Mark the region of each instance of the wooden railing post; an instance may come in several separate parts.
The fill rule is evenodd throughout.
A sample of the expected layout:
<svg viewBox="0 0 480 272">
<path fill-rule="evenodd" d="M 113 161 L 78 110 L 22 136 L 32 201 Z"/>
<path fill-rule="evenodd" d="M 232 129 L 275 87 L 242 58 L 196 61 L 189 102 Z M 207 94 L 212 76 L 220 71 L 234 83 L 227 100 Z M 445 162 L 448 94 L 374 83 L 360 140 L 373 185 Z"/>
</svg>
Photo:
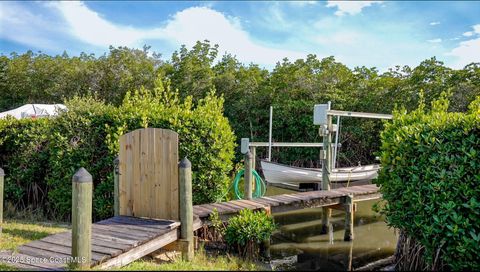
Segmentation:
<svg viewBox="0 0 480 272">
<path fill-rule="evenodd" d="M 4 171 L 1 167 L 0 169 L 0 235 L 2 234 L 3 222 L 3 211 L 4 193 L 4 175 L 5 177 Z"/>
<path fill-rule="evenodd" d="M 252 155 L 249 150 L 245 155 L 245 159 L 244 182 L 244 190 L 245 190 L 244 194 L 244 198 L 247 200 L 251 200 L 252 198 Z"/>
<path fill-rule="evenodd" d="M 182 259 L 186 261 L 192 261 L 194 256 L 193 222 L 193 210 L 192 187 L 192 179 L 191 162 L 187 158 L 183 158 L 179 165 L 179 188 L 180 210 L 181 232 L 180 241 L 182 249 Z"/>
<path fill-rule="evenodd" d="M 345 226 L 344 241 L 350 241 L 354 239 L 354 234 L 353 230 L 354 222 L 354 208 L 353 195 L 347 195 L 345 201 L 345 213 L 346 211 L 345 220 Z"/>
<path fill-rule="evenodd" d="M 119 157 L 118 156 L 114 159 L 113 164 L 114 162 L 114 216 L 119 216 Z"/>
<path fill-rule="evenodd" d="M 83 269 L 90 268 L 91 260 L 91 248 L 92 226 L 92 197 L 93 181 L 92 176 L 82 166 L 74 175 L 72 179 L 72 250 L 71 254 L 73 258 L 73 265 L 78 268 Z"/>
</svg>

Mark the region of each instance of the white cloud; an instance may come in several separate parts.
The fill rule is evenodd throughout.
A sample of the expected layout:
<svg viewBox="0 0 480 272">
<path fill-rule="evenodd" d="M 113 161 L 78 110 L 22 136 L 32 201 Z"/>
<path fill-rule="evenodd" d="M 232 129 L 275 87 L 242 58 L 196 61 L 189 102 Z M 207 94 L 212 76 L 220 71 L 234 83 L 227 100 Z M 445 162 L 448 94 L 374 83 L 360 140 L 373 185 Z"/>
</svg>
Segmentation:
<svg viewBox="0 0 480 272">
<path fill-rule="evenodd" d="M 243 30 L 238 19 L 226 17 L 224 14 L 207 8 L 189 8 L 175 14 L 165 27 L 154 32 L 153 36 L 162 36 L 168 40 L 172 40 L 179 44 L 193 45 L 198 40 L 202 40 L 207 39 L 220 45 L 220 49 L 236 55 L 241 61 L 254 62 L 264 64 L 270 64 L 280 60 L 285 57 L 294 59 L 304 57 L 306 54 L 294 51 L 279 49 L 272 46 L 261 45 L 253 40 L 246 31 Z"/>
<path fill-rule="evenodd" d="M 427 40 L 428 42 L 433 43 L 441 43 L 442 41 L 442 39 L 441 38 L 437 38 L 435 39 Z"/>
<path fill-rule="evenodd" d="M 433 22 L 430 22 L 431 27 L 432 26 L 438 25 L 441 23 L 437 21 Z"/>
<path fill-rule="evenodd" d="M 0 38 L 16 42 L 25 45 L 35 45 L 36 48 L 51 49 L 59 49 L 54 40 L 47 38 L 56 34 L 62 27 L 57 24 L 40 15 L 23 8 L 23 6 L 14 2 L 2 2 L 0 4 Z"/>
<path fill-rule="evenodd" d="M 464 36 L 469 37 L 476 35 L 477 37 L 469 40 L 460 42 L 458 46 L 450 51 L 445 55 L 457 57 L 457 61 L 452 65 L 456 68 L 461 68 L 468 64 L 472 62 L 480 62 L 480 24 L 479 24 L 472 26 L 473 31 L 467 31 L 468 35 L 463 34 Z"/>
<path fill-rule="evenodd" d="M 127 26 L 120 26 L 109 22 L 96 12 L 91 10 L 82 2 L 66 1 L 60 2 L 50 2 L 49 4 L 59 10 L 70 27 L 71 34 L 86 43 L 98 46 L 107 46 L 111 45 L 118 46 L 139 46 L 138 42 L 147 34 L 146 31 Z"/>
<path fill-rule="evenodd" d="M 315 1 L 288 1 L 288 3 L 294 6 L 303 7 L 313 5 L 315 5 L 319 2 Z"/>
<path fill-rule="evenodd" d="M 149 40 L 160 40 L 168 42 L 177 47 L 182 44 L 191 47 L 198 41 L 208 40 L 220 45 L 220 52 L 226 51 L 237 56 L 242 62 L 252 62 L 271 65 L 285 57 L 294 59 L 307 56 L 301 52 L 279 49 L 273 46 L 263 45 L 256 42 L 244 31 L 238 18 L 226 16 L 222 13 L 207 7 L 191 7 L 178 12 L 167 21 L 163 23 L 163 27 L 144 29 L 114 24 L 90 9 L 83 2 L 53 2 L 49 4 L 59 10 L 70 27 L 70 34 L 86 43 L 98 46 L 105 47 L 110 45 L 119 46 L 139 47 Z"/>
<path fill-rule="evenodd" d="M 327 3 L 326 7 L 337 7 L 338 10 L 334 13 L 336 14 L 334 15 L 341 16 L 348 14 L 353 15 L 357 14 L 361 12 L 363 8 L 370 6 L 374 4 L 378 4 L 382 2 L 383 1 L 357 1 L 359 0 L 353 1 L 332 1 L 328 0 Z"/>
</svg>

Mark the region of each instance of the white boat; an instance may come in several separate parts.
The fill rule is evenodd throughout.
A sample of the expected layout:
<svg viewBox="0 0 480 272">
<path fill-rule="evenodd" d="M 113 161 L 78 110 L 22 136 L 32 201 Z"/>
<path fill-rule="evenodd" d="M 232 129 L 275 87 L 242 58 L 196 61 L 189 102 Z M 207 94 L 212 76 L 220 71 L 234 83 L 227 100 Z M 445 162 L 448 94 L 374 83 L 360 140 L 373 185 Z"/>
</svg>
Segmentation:
<svg viewBox="0 0 480 272">
<path fill-rule="evenodd" d="M 266 181 L 270 183 L 285 183 L 289 184 L 312 183 L 318 183 L 322 182 L 322 170 L 315 168 L 304 168 L 285 165 L 264 160 L 261 160 L 262 171 Z M 333 169 L 330 175 L 330 182 L 344 182 L 364 180 L 370 180 L 376 178 L 378 170 L 381 167 L 377 164 L 373 164 L 371 165 L 359 166 L 355 167 L 337 168 Z"/>
</svg>

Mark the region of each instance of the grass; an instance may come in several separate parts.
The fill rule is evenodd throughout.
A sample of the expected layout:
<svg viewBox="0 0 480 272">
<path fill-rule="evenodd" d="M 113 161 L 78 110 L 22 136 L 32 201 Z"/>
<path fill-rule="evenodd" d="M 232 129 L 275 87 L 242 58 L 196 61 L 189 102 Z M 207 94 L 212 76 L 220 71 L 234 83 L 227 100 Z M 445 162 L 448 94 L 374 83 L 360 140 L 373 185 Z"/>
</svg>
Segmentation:
<svg viewBox="0 0 480 272">
<path fill-rule="evenodd" d="M 152 260 L 139 260 L 119 269 L 127 271 L 148 270 L 165 271 L 191 270 L 189 271 L 230 271 L 234 270 L 245 271 L 256 271 L 265 269 L 254 263 L 243 260 L 239 258 L 226 255 L 209 255 L 203 250 L 198 250 L 192 262 L 183 262 L 181 258 L 177 258 L 170 262 L 165 262 L 159 263 Z M 65 231 L 68 229 L 68 225 L 59 225 L 58 223 L 42 222 L 42 223 L 25 220 L 7 220 L 3 225 L 3 230 L 0 236 L 0 251 L 7 250 L 16 250 L 18 246 L 29 242 L 35 240 L 41 239 L 49 235 Z M 0 271 L 16 271 L 17 269 L 0 263 Z"/>
<path fill-rule="evenodd" d="M 182 261 L 180 256 L 171 262 L 157 263 L 155 261 L 141 260 L 136 261 L 120 269 L 124 271 L 137 271 L 141 270 L 156 271 L 234 271 L 259 271 L 266 270 L 262 266 L 252 262 L 245 261 L 239 258 L 227 255 L 210 255 L 201 249 L 196 252 L 194 260 L 191 262 Z"/>
<path fill-rule="evenodd" d="M 3 229 L 0 235 L 0 251 L 7 250 L 7 251 L 11 250 L 16 251 L 17 247 L 23 244 L 27 243 L 31 241 L 40 239 L 52 234 L 65 231 L 67 230 L 66 226 L 61 226 L 55 223 L 44 222 L 40 223 L 23 220 L 8 220 L 2 224 Z M 0 264 L 0 271 L 15 271 L 18 270 L 10 266 L 4 264 Z"/>
<path fill-rule="evenodd" d="M 27 243 L 31 241 L 40 239 L 52 234 L 62 232 L 67 230 L 66 226 L 61 226 L 55 223 L 41 222 L 43 223 L 25 221 L 21 220 L 13 220 L 11 221 L 7 221 L 3 223 L 3 230 L 0 236 L 0 250 L 15 250 L 20 245 Z"/>
</svg>

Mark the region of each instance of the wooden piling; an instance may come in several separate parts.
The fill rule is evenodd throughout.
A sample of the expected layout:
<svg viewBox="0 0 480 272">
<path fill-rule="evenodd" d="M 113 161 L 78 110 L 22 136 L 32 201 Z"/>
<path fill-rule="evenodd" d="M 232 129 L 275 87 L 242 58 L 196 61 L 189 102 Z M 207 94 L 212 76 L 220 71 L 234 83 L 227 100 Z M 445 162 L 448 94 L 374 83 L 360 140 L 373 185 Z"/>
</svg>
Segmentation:
<svg viewBox="0 0 480 272">
<path fill-rule="evenodd" d="M 322 180 L 321 189 L 328 191 L 331 189 L 330 184 L 330 175 L 332 168 L 332 159 L 331 136 L 333 127 L 332 122 L 332 116 L 327 115 L 327 124 L 323 132 L 323 152 L 322 157 L 323 161 L 322 166 Z M 322 210 L 322 224 L 321 233 L 326 234 L 328 231 L 328 226 L 330 223 L 329 219 L 330 219 L 332 211 L 330 208 L 324 207 Z"/>
<path fill-rule="evenodd" d="M 323 207 L 322 210 L 322 223 L 320 233 L 323 234 L 327 234 L 330 223 L 330 216 L 331 218 L 332 209 L 325 207 Z"/>
<path fill-rule="evenodd" d="M 354 239 L 353 227 L 354 221 L 354 210 L 353 205 L 354 207 L 353 199 L 353 195 L 347 195 L 345 199 L 345 226 L 344 241 L 350 241 Z"/>
<path fill-rule="evenodd" d="M 3 222 L 3 210 L 4 192 L 4 175 L 5 177 L 4 171 L 1 167 L 0 169 L 0 235 L 2 234 Z"/>
<path fill-rule="evenodd" d="M 256 148 L 257 147 L 254 146 L 250 147 L 250 151 L 252 156 L 252 169 L 254 169 L 255 171 L 256 167 Z"/>
<path fill-rule="evenodd" d="M 92 226 L 92 197 L 93 181 L 92 177 L 87 170 L 82 167 L 75 174 L 72 179 L 72 250 L 71 254 L 73 258 L 72 261 L 73 266 L 77 268 L 84 269 L 90 268 L 92 252 L 91 248 Z"/>
<path fill-rule="evenodd" d="M 244 199 L 249 200 L 253 199 L 252 198 L 252 155 L 249 150 L 245 155 L 245 159 L 244 184 L 244 191 L 245 189 L 244 195 Z"/>
<path fill-rule="evenodd" d="M 182 249 L 182 259 L 186 261 L 192 261 L 194 256 L 194 249 L 193 226 L 193 210 L 192 187 L 192 178 L 191 163 L 186 157 L 179 163 L 179 188 L 180 210 L 181 232 L 180 242 Z"/>
<path fill-rule="evenodd" d="M 113 162 L 114 166 L 114 216 L 119 216 L 119 157 L 117 156 L 114 160 Z"/>
<path fill-rule="evenodd" d="M 323 161 L 322 166 L 322 190 L 330 190 L 330 175 L 332 168 L 332 162 L 331 133 L 333 128 L 332 123 L 332 118 L 331 116 L 327 116 L 327 125 L 323 132 L 323 153 L 322 157 Z"/>
</svg>

